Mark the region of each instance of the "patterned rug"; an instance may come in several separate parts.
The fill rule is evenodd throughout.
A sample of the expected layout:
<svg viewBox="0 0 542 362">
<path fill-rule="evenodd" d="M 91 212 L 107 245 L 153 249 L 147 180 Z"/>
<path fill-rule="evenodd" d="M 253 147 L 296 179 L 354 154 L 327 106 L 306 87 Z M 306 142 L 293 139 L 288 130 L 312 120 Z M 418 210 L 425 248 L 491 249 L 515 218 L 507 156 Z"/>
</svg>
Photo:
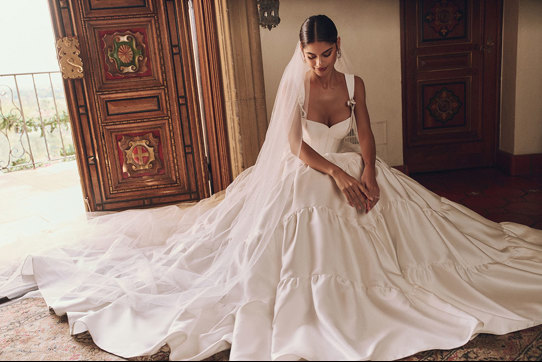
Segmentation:
<svg viewBox="0 0 542 362">
<path fill-rule="evenodd" d="M 59 317 L 49 310 L 42 298 L 27 298 L 5 305 L 0 305 L 0 360 L 94 360 L 123 361 L 124 359 L 106 352 L 97 347 L 88 333 L 84 333 L 73 336 L 69 335 L 67 319 L 63 317 Z M 481 334 L 462 347 L 451 350 L 439 350 L 425 351 L 403 359 L 407 361 L 460 361 L 519 360 L 542 361 L 542 326 L 539 326 L 501 336 Z M 160 351 L 151 356 L 145 356 L 129 359 L 135 361 L 146 361 L 167 360 L 169 356 L 169 348 L 165 345 Z M 229 361 L 229 350 L 215 354 L 205 361 Z"/>
</svg>

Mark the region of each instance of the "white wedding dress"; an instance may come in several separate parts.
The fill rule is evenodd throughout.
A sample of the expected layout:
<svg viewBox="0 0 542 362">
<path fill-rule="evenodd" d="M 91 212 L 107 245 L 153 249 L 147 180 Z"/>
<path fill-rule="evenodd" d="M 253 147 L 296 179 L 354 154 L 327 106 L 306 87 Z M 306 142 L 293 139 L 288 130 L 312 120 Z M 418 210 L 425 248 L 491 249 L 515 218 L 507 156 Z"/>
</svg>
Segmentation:
<svg viewBox="0 0 542 362">
<path fill-rule="evenodd" d="M 277 210 L 274 204 L 261 205 L 263 216 L 254 220 L 256 231 L 266 227 L 266 213 L 280 212 L 281 222 L 276 225 L 265 247 L 254 264 L 243 263 L 252 253 L 252 244 L 237 248 L 238 254 L 229 256 L 227 264 L 220 262 L 220 251 L 227 247 L 225 243 L 245 243 L 239 240 L 216 240 L 236 218 L 236 212 L 218 216 L 215 211 L 224 194 L 205 200 L 193 208 L 166 207 L 149 210 L 133 210 L 101 218 L 97 227 L 109 225 L 115 236 L 93 233 L 86 236 L 85 245 L 93 245 L 83 253 L 76 247 L 65 247 L 27 259 L 22 272 L 37 283 L 44 298 L 57 314 L 67 313 L 72 334 L 89 330 L 97 346 L 124 357 L 152 354 L 167 342 L 171 349 L 170 359 L 199 360 L 231 347 L 230 360 L 279 360 L 303 358 L 309 360 L 392 360 L 430 349 L 449 349 L 463 345 L 479 333 L 503 334 L 542 323 L 542 231 L 513 223 L 495 223 L 458 204 L 438 196 L 377 158 L 376 165 L 377 179 L 381 192 L 380 202 L 368 213 L 363 213 L 350 206 L 331 178 L 309 167 L 292 154 L 287 159 L 282 174 L 284 182 L 268 192 L 288 198 L 284 209 Z M 338 152 L 351 127 L 350 118 L 330 127 L 310 120 L 302 119 L 304 141 L 326 158 L 359 179 L 363 168 L 360 153 Z M 190 280 L 214 268 L 226 280 L 237 275 L 228 293 L 220 297 L 204 294 Z M 218 219 L 221 223 L 209 235 L 211 242 L 188 243 L 184 241 Z M 248 168 L 230 187 L 241 188 L 252 171 Z M 181 225 L 194 225 L 189 231 L 178 232 Z M 251 236 L 256 240 L 261 236 L 257 232 Z"/>
</svg>

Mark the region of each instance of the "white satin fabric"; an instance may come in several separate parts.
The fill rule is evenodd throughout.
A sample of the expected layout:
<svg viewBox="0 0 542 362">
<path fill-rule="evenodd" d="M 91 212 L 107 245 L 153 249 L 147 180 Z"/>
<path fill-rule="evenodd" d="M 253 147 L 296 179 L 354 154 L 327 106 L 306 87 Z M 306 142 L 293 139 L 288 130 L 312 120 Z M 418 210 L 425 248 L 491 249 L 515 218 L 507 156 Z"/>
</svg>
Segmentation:
<svg viewBox="0 0 542 362">
<path fill-rule="evenodd" d="M 329 127 L 322 123 L 304 119 L 303 122 L 303 140 L 316 151 L 320 154 L 324 154 L 330 152 L 337 152 L 340 148 L 343 140 L 350 130 L 351 117 Z"/>
<path fill-rule="evenodd" d="M 448 349 L 461 346 L 478 333 L 502 334 L 542 323 L 542 231 L 517 224 L 492 222 L 464 207 L 433 193 L 377 158 L 376 170 L 382 198 L 369 213 L 361 213 L 349 205 L 330 177 L 312 169 L 292 155 L 287 158 L 282 177 L 284 181 L 270 192 L 287 197 L 286 207 L 261 256 L 249 269 L 243 261 L 252 253 L 250 243 L 224 265 L 204 256 L 224 246 L 204 242 L 186 247 L 177 230 L 179 223 L 193 223 L 195 232 L 217 217 L 212 211 L 222 197 L 205 200 L 193 208 L 182 209 L 175 206 L 125 212 L 102 218 L 100 224 L 109 225 L 115 236 L 94 234 L 86 236 L 86 244 L 93 244 L 97 260 L 87 253 L 83 260 L 77 247 L 66 247 L 27 259 L 23 273 L 35 280 L 48 304 L 60 315 L 67 312 L 71 333 L 89 331 L 99 347 L 126 358 L 154 353 L 165 343 L 170 344 L 172 360 L 200 360 L 231 346 L 230 360 L 282 360 L 303 358 L 309 360 L 392 360 L 430 349 Z M 304 140 L 325 157 L 358 179 L 362 171 L 361 155 L 353 152 L 338 153 L 341 139 L 350 129 L 346 120 L 331 127 L 304 119 L 303 126 Z M 198 290 L 189 290 L 192 278 L 212 268 L 218 268 L 226 280 L 231 275 L 242 275 L 229 293 L 218 301 L 198 297 Z M 248 169 L 235 180 L 233 187 L 241 187 L 252 171 Z M 233 213 L 222 216 L 225 231 L 237 214 Z M 262 205 L 265 214 L 277 212 L 275 204 Z M 262 217 L 255 221 L 261 231 L 269 227 Z M 181 298 L 192 298 L 196 303 L 179 305 Z M 133 242 L 140 235 L 146 235 L 145 241 Z"/>
</svg>

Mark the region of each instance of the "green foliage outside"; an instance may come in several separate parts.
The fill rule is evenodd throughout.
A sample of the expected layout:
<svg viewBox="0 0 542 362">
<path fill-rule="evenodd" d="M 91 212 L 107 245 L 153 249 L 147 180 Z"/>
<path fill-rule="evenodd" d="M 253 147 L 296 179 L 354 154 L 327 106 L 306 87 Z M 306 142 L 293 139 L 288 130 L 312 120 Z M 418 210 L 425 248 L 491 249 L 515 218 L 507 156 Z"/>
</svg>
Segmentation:
<svg viewBox="0 0 542 362">
<path fill-rule="evenodd" d="M 11 115 L 5 116 L 0 114 L 0 131 L 4 131 L 7 132 L 12 131 L 16 133 L 23 133 L 25 124 L 28 132 L 37 131 L 41 131 L 41 137 L 43 137 L 43 131 L 47 130 L 51 133 L 60 126 L 64 126 L 65 129 L 69 129 L 69 115 L 64 111 L 62 111 L 58 120 L 56 116 L 43 119 L 43 126 L 40 118 L 34 117 L 28 118 L 25 123 L 22 118 L 15 115 Z"/>
<path fill-rule="evenodd" d="M 51 117 L 42 119 L 39 117 L 30 117 L 25 120 L 19 115 L 10 114 L 6 115 L 0 113 L 0 136 L 4 134 L 4 141 L 11 142 L 18 145 L 24 145 L 25 153 L 19 157 L 10 159 L 9 164 L 2 167 L 1 171 L 8 172 L 37 167 L 44 165 L 47 160 L 43 161 L 44 155 L 40 157 L 39 154 L 43 154 L 43 150 L 39 152 L 34 151 L 34 166 L 26 146 L 26 141 L 24 137 L 25 127 L 30 137 L 30 141 L 33 145 L 33 149 L 38 149 L 35 144 L 35 140 L 38 135 L 43 141 L 47 136 L 47 143 L 50 149 L 55 149 L 55 154 L 65 160 L 70 160 L 74 159 L 75 151 L 71 138 L 70 121 L 69 116 L 66 111 L 59 112 L 59 118 L 55 115 Z M 61 127 L 65 144 L 61 146 L 58 131 Z M 41 148 L 45 147 L 41 144 Z"/>
</svg>

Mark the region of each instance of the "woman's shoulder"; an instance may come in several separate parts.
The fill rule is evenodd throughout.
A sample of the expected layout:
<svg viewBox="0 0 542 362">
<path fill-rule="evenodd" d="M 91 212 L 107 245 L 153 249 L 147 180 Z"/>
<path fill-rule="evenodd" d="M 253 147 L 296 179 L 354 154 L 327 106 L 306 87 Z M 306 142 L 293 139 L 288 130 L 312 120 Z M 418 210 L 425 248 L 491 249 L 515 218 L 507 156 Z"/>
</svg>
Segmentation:
<svg viewBox="0 0 542 362">
<path fill-rule="evenodd" d="M 365 95 L 365 85 L 363 80 L 360 76 L 356 75 L 354 75 L 354 88 L 355 92 L 354 92 L 356 96 L 360 96 L 364 97 Z"/>
<path fill-rule="evenodd" d="M 364 82 L 362 78 L 358 75 L 351 73 L 345 73 L 339 72 L 342 76 L 343 74 L 347 82 L 349 77 L 354 79 L 355 88 L 361 87 L 364 88 Z"/>
<path fill-rule="evenodd" d="M 358 75 L 354 74 L 351 74 L 349 75 L 353 77 L 356 84 L 364 84 L 364 82 L 362 78 Z"/>
<path fill-rule="evenodd" d="M 346 73 L 339 72 L 342 76 L 343 74 L 347 83 L 348 88 L 352 85 L 348 85 L 349 81 L 353 86 L 354 96 L 360 94 L 364 95 L 365 93 L 365 87 L 363 79 L 359 76 L 355 74 L 351 73 Z"/>
</svg>

